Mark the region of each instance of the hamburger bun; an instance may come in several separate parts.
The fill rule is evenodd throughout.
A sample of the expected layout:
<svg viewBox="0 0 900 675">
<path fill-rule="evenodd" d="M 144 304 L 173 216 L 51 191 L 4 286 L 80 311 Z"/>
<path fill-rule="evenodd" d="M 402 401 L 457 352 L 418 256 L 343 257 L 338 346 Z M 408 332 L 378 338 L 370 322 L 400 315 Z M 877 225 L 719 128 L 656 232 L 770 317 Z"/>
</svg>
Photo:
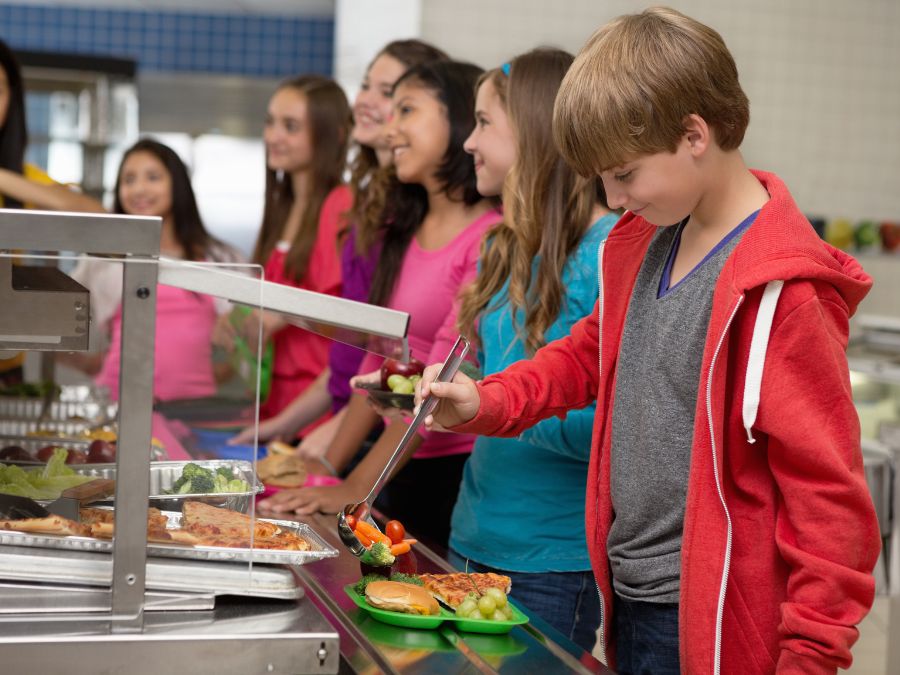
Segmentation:
<svg viewBox="0 0 900 675">
<path fill-rule="evenodd" d="M 419 615 L 436 615 L 440 613 L 439 606 L 436 600 L 421 586 L 401 582 L 389 581 L 376 581 L 368 584 L 365 591 L 366 601 L 371 605 L 377 608 L 386 610 Z"/>
<path fill-rule="evenodd" d="M 295 454 L 288 454 L 272 453 L 257 462 L 257 473 L 261 481 L 267 485 L 290 488 L 302 486 L 306 480 L 307 472 L 304 461 Z"/>
</svg>

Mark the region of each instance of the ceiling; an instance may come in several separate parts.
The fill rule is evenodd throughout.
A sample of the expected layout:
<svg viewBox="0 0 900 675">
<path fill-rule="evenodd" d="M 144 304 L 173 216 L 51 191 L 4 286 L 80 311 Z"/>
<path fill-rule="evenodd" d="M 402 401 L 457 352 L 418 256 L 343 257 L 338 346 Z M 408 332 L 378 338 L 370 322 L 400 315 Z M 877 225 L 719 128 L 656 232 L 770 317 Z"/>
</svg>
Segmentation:
<svg viewBox="0 0 900 675">
<path fill-rule="evenodd" d="M 334 16 L 335 0 L 6 0 L 6 4 L 18 4 L 58 6 L 86 8 L 98 8 L 152 11 L 170 11 L 175 10 L 199 12 L 293 15 L 323 15 Z"/>
</svg>

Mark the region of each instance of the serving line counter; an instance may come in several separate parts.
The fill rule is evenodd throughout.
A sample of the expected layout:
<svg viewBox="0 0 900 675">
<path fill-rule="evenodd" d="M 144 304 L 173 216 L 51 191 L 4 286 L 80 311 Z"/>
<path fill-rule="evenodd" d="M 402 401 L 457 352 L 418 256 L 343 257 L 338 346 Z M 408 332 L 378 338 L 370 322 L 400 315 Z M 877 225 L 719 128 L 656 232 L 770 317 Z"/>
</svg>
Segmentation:
<svg viewBox="0 0 900 675">
<path fill-rule="evenodd" d="M 524 673 L 612 673 L 605 666 L 555 630 L 540 618 L 523 609 L 530 616 L 527 624 L 514 627 L 508 634 L 488 635 L 458 631 L 446 623 L 432 630 L 396 627 L 380 623 L 354 604 L 344 591 L 344 587 L 359 580 L 361 575 L 359 562 L 341 543 L 337 534 L 335 516 L 321 514 L 306 519 L 322 537 L 339 550 L 339 555 L 313 564 L 295 568 L 309 604 L 314 604 L 340 636 L 340 673 L 508 673 L 518 675 Z M 455 571 L 447 562 L 422 544 L 413 547 L 419 573 L 435 573 Z"/>
</svg>

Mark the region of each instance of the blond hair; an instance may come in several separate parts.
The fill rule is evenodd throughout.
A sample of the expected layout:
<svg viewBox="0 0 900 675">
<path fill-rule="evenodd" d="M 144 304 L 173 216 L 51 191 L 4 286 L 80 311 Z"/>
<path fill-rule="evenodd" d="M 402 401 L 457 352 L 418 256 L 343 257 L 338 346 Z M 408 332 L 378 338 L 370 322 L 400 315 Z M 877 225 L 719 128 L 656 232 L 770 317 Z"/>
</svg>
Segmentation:
<svg viewBox="0 0 900 675">
<path fill-rule="evenodd" d="M 742 141 L 749 119 L 749 102 L 739 83 L 735 62 L 719 34 L 709 27 L 670 8 L 656 7 L 637 14 L 622 16 L 597 30 L 578 55 L 561 86 L 554 110 L 554 136 L 561 152 L 580 174 L 593 175 L 623 164 L 634 156 L 673 151 L 685 132 L 684 121 L 691 113 L 701 116 L 712 129 L 717 144 L 724 150 L 735 150 Z"/>
<path fill-rule="evenodd" d="M 544 48 L 531 51 L 511 61 L 508 77 L 499 69 L 486 72 L 478 83 L 491 82 L 507 114 L 517 145 L 517 157 L 504 183 L 503 195 L 504 219 L 487 234 L 483 240 L 479 272 L 474 284 L 463 293 L 458 322 L 461 332 L 475 338 L 475 322 L 509 280 L 506 293 L 515 326 L 528 352 L 532 353 L 545 343 L 545 332 L 558 317 L 565 299 L 562 272 L 569 256 L 578 245 L 587 229 L 595 202 L 603 200 L 597 179 L 580 177 L 566 164 L 553 144 L 551 129 L 553 100 L 573 57 L 564 51 Z M 516 325 L 519 311 L 524 312 L 524 325 Z M 533 261 L 537 255 L 539 260 L 533 273 Z"/>
</svg>

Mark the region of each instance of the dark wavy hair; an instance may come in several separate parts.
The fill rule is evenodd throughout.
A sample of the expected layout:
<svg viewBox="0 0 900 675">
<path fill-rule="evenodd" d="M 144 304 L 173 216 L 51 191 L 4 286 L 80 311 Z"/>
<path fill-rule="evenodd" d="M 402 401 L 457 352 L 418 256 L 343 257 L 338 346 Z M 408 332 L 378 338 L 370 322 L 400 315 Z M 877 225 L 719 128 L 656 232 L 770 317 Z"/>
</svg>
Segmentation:
<svg viewBox="0 0 900 675">
<path fill-rule="evenodd" d="M 381 239 L 384 223 L 381 217 L 392 172 L 392 166 L 379 167 L 375 149 L 360 144 L 351 165 L 351 176 L 349 184 L 353 195 L 353 203 L 350 214 L 350 220 L 356 228 L 355 237 L 356 252 L 362 256 L 367 255 L 372 246 Z M 391 41 L 375 55 L 367 68 L 367 74 L 376 60 L 382 56 L 389 56 L 408 68 L 430 61 L 449 59 L 446 53 L 434 46 L 417 39 Z"/>
<path fill-rule="evenodd" d="M 445 108 L 450 131 L 448 145 L 442 161 L 435 174 L 448 198 L 472 206 L 483 199 L 477 191 L 474 164 L 462 146 L 474 127 L 475 85 L 483 70 L 473 64 L 451 61 L 432 61 L 410 68 L 395 84 L 395 91 L 401 84 L 421 88 L 431 92 Z M 424 187 L 418 184 L 403 184 L 394 174 L 385 204 L 384 221 L 387 225 L 384 236 L 382 251 L 374 274 L 369 300 L 373 304 L 386 304 L 392 291 L 406 251 L 414 234 L 424 220 L 428 210 L 428 197 Z"/>
<path fill-rule="evenodd" d="M 9 101 L 5 119 L 0 130 L 0 167 L 18 174 L 23 174 L 24 157 L 27 143 L 27 130 L 24 97 L 24 85 L 20 67 L 12 51 L 4 41 L 0 40 L 0 66 L 6 74 L 9 88 Z M 22 208 L 22 202 L 5 195 L 3 204 L 7 208 Z"/>
<path fill-rule="evenodd" d="M 121 214 L 126 214 L 119 195 L 122 176 L 122 169 L 128 157 L 133 154 L 143 152 L 151 154 L 161 162 L 171 178 L 172 194 L 172 217 L 175 237 L 184 250 L 186 259 L 194 261 L 202 260 L 211 245 L 220 243 L 207 232 L 201 219 L 187 169 L 178 155 L 170 147 L 151 139 L 140 139 L 123 154 L 115 186 L 113 212 Z"/>
</svg>

